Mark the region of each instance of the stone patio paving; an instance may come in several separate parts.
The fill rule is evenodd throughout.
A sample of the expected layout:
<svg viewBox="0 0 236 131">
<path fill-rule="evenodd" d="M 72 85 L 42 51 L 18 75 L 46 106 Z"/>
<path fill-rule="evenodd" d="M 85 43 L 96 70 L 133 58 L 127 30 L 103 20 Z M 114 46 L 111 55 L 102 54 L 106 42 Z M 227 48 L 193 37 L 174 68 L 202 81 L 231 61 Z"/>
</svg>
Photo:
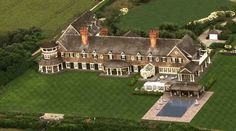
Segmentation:
<svg viewBox="0 0 236 131">
<path fill-rule="evenodd" d="M 199 105 L 192 104 L 185 113 L 182 117 L 175 117 L 157 116 L 157 115 L 166 104 L 167 104 L 171 97 L 169 94 L 170 93 L 166 93 L 155 103 L 143 117 L 142 119 L 145 120 L 153 120 L 166 121 L 183 122 L 187 122 L 185 123 L 191 122 L 191 121 L 194 117 L 200 110 L 208 100 L 213 94 L 213 92 L 205 92 L 202 97 L 201 97 L 198 99 Z M 160 103 L 160 99 L 165 101 L 162 102 Z"/>
</svg>

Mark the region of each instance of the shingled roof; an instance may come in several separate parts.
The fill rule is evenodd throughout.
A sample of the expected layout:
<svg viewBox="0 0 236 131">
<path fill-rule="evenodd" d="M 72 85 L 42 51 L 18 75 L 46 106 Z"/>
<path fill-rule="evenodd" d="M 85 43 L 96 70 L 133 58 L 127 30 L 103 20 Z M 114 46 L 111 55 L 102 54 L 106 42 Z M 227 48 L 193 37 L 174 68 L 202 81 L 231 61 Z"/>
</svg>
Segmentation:
<svg viewBox="0 0 236 131">
<path fill-rule="evenodd" d="M 196 50 L 200 49 L 199 48 L 199 45 L 201 44 L 196 44 L 192 38 L 188 35 L 185 35 L 182 39 L 181 43 L 180 41 L 179 44 L 176 46 L 185 53 L 186 53 L 192 56 L 195 54 L 196 54 Z"/>
<path fill-rule="evenodd" d="M 57 46 L 57 44 L 53 41 L 49 41 L 51 42 L 45 42 L 40 46 L 43 48 L 52 48 Z"/>
<path fill-rule="evenodd" d="M 192 61 L 188 63 L 184 68 L 185 68 L 191 72 L 193 73 L 194 72 L 198 70 L 199 68 L 198 62 L 196 62 Z"/>
<path fill-rule="evenodd" d="M 47 66 L 56 65 L 62 63 L 62 59 L 60 58 L 54 58 L 50 59 L 47 59 L 49 60 L 43 59 L 42 58 L 39 62 L 39 65 Z"/>
<path fill-rule="evenodd" d="M 131 31 L 126 32 L 123 36 L 128 37 L 140 37 L 140 35 L 138 35 L 138 34 Z"/>
<path fill-rule="evenodd" d="M 86 26 L 92 22 L 90 21 L 94 21 L 95 20 L 94 15 L 91 11 L 87 11 L 85 12 L 72 23 L 71 25 L 78 31 L 82 28 L 80 27 Z"/>
<path fill-rule="evenodd" d="M 79 35 L 65 35 L 65 36 L 61 38 L 58 40 L 67 50 L 68 51 L 77 51 L 82 52 L 80 51 L 85 50 L 87 52 L 91 52 L 95 50 L 96 50 L 97 53 L 106 54 L 110 51 L 112 51 L 112 53 L 119 53 L 124 52 L 127 54 L 133 55 L 138 53 L 145 54 L 145 55 L 151 52 L 154 55 L 164 55 L 168 54 L 175 45 L 181 41 L 181 39 L 165 39 L 161 38 L 157 39 L 158 43 L 158 45 L 156 49 L 150 49 L 150 42 L 149 38 L 137 37 L 133 37 L 113 36 L 101 36 L 103 37 L 97 36 L 89 36 L 89 42 L 88 46 L 84 47 L 81 43 L 81 39 Z"/>
</svg>

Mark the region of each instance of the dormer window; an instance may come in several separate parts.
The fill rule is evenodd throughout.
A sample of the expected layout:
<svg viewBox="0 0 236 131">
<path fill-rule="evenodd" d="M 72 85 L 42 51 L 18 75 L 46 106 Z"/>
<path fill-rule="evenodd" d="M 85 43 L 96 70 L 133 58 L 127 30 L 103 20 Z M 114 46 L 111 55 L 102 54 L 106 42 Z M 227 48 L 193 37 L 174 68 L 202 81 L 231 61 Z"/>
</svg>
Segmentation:
<svg viewBox="0 0 236 131">
<path fill-rule="evenodd" d="M 182 58 L 178 58 L 178 63 L 183 63 L 183 59 Z"/>
<path fill-rule="evenodd" d="M 108 54 L 108 59 L 111 60 L 113 59 L 113 55 L 111 51 L 109 51 Z"/>
<path fill-rule="evenodd" d="M 65 53 L 63 52 L 61 52 L 61 57 L 65 57 Z"/>
<path fill-rule="evenodd" d="M 137 53 L 137 59 L 138 61 L 142 61 L 142 57 L 140 53 Z"/>
<path fill-rule="evenodd" d="M 73 58 L 75 57 L 73 52 L 70 52 L 70 57 Z"/>
<path fill-rule="evenodd" d="M 167 62 L 167 58 L 166 57 L 162 57 L 161 60 L 163 62 Z"/>
<path fill-rule="evenodd" d="M 92 55 L 93 53 L 93 58 L 96 59 L 98 58 L 98 56 L 96 52 L 97 51 L 93 51 Z"/>
<path fill-rule="evenodd" d="M 76 53 L 76 58 L 80 58 L 80 54 L 78 53 Z"/>
<path fill-rule="evenodd" d="M 69 53 L 67 52 L 65 52 L 65 57 L 68 58 L 69 57 Z"/>
<path fill-rule="evenodd" d="M 86 55 L 85 50 L 82 50 L 82 58 L 86 58 L 87 57 L 87 53 Z"/>
<path fill-rule="evenodd" d="M 122 52 L 121 55 L 121 60 L 126 60 L 126 56 L 124 52 Z"/>
<path fill-rule="evenodd" d="M 148 56 L 148 61 L 151 62 L 153 61 L 153 58 L 152 53 L 149 53 Z"/>
<path fill-rule="evenodd" d="M 177 61 L 178 60 L 174 57 L 172 57 L 171 60 L 172 63 L 176 63 Z"/>
</svg>

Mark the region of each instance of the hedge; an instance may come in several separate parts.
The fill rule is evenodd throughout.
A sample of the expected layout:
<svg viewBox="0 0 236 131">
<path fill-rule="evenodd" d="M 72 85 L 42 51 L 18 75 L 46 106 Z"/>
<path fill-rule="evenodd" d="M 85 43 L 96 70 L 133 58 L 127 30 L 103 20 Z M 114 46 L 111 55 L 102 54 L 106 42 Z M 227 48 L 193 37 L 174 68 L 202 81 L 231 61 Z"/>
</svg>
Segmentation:
<svg viewBox="0 0 236 131">
<path fill-rule="evenodd" d="M 53 130 L 62 131 L 116 131 L 134 131 L 160 130 L 171 131 L 175 130 L 188 131 L 204 131 L 201 129 L 195 128 L 188 124 L 176 123 L 159 122 L 153 121 L 137 121 L 121 119 L 109 118 L 98 117 L 95 119 L 87 117 L 67 116 L 65 116 L 64 120 L 63 120 L 59 122 L 47 121 L 43 121 L 38 118 L 43 114 L 34 114 L 12 113 L 3 113 L 2 116 L 3 116 L 0 120 L 0 127 L 5 128 L 14 128 L 32 130 L 40 130 L 55 131 Z"/>
</svg>

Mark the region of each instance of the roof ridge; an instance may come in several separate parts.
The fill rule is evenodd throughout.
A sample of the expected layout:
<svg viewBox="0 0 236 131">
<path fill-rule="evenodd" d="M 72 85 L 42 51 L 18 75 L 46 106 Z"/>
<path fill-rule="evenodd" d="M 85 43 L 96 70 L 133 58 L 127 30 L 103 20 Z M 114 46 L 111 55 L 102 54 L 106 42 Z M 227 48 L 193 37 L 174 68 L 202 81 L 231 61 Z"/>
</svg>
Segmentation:
<svg viewBox="0 0 236 131">
<path fill-rule="evenodd" d="M 94 37 L 107 38 L 125 38 L 130 39 L 128 38 L 133 39 L 149 39 L 149 37 L 140 37 L 142 36 L 138 37 L 134 37 L 120 36 L 91 36 L 89 37 Z M 181 40 L 183 39 L 179 39 L 165 38 L 159 38 L 157 39 L 164 40 L 174 40 L 172 41 L 177 40 Z"/>
</svg>

